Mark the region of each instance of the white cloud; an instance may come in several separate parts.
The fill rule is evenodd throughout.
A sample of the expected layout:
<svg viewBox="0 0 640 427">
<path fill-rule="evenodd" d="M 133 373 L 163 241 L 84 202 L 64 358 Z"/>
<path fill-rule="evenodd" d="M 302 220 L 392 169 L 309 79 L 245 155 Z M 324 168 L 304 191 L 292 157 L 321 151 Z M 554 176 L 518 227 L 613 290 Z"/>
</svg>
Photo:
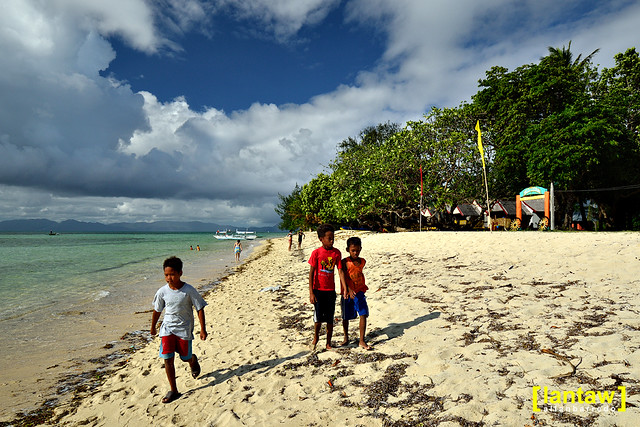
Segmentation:
<svg viewBox="0 0 640 427">
<path fill-rule="evenodd" d="M 258 21 L 262 23 L 268 32 L 272 33 L 275 38 L 284 41 L 295 35 L 303 26 L 312 26 L 321 22 L 331 10 L 339 4 L 341 0 L 221 0 L 220 3 L 231 9 L 241 18 Z"/>
<path fill-rule="evenodd" d="M 149 53 L 180 49 L 171 36 L 190 30 L 207 32 L 213 12 L 234 10 L 241 17 L 258 22 L 278 40 L 289 41 L 305 26 L 319 25 L 340 1 L 205 1 L 83 0 L 8 0 L 0 17 L 0 93 L 4 94 L 0 102 L 0 218 L 47 216 L 52 219 L 72 218 L 108 222 L 159 219 L 185 219 L 258 225 L 277 223 L 273 209 L 278 193 L 288 194 L 296 183 L 306 183 L 335 157 L 337 143 L 367 126 L 387 121 L 400 122 L 417 119 L 432 105 L 455 106 L 477 91 L 477 82 L 493 64 L 512 68 L 535 61 L 547 53 L 547 46 L 563 46 L 571 40 L 575 55 L 602 48 L 595 62 L 612 65 L 612 55 L 634 45 L 635 23 L 640 22 L 640 5 L 623 1 L 588 14 L 572 14 L 581 2 L 530 1 L 513 4 L 504 0 L 449 2 L 354 0 L 347 3 L 349 24 L 374 26 L 384 38 L 386 49 L 376 68 L 360 73 L 354 86 L 340 86 L 331 92 L 318 94 L 301 105 L 255 104 L 244 110 L 227 113 L 215 108 L 194 112 L 182 97 L 162 103 L 150 92 L 133 93 L 128 85 L 99 76 L 117 54 L 105 37 L 116 34 L 138 50 Z M 550 18 L 572 16 L 562 24 Z M 155 5 L 164 5 L 162 10 L 151 9 Z"/>
<path fill-rule="evenodd" d="M 49 13 L 59 19 L 69 19 L 68 26 L 76 26 L 86 31 L 95 30 L 104 36 L 119 35 L 134 47 L 142 51 L 154 53 L 167 41 L 158 34 L 155 27 L 153 11 L 146 0 L 110 0 L 106 2 L 102 0 L 50 0 L 50 2 L 37 2 L 45 5 L 45 13 Z"/>
</svg>

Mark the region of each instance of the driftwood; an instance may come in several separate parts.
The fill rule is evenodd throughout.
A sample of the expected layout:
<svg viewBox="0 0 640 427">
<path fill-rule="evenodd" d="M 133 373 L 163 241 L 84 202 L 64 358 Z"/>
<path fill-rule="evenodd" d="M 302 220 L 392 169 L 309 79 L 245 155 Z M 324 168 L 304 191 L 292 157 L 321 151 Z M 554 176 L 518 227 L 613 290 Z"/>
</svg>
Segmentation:
<svg viewBox="0 0 640 427">
<path fill-rule="evenodd" d="M 568 373 L 562 374 L 552 377 L 553 379 L 566 378 L 570 377 L 576 374 L 577 367 L 582 363 L 582 357 L 580 357 L 580 360 L 575 366 L 571 361 L 569 357 L 559 354 L 549 349 L 542 349 L 541 352 L 552 356 L 561 361 L 566 363 L 572 367 L 572 371 Z"/>
</svg>

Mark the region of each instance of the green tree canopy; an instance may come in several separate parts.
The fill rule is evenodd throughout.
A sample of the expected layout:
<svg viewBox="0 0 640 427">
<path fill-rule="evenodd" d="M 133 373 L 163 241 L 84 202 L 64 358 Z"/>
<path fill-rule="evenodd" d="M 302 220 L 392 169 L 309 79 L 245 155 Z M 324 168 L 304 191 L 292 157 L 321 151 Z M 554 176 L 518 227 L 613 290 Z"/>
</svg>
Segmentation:
<svg viewBox="0 0 640 427">
<path fill-rule="evenodd" d="M 486 114 L 491 125 L 496 156 L 493 167 L 496 184 L 494 194 L 511 197 L 525 187 L 537 185 L 548 187 L 551 182 L 566 193 L 560 193 L 560 208 L 566 226 L 570 222 L 574 204 L 582 195 L 576 191 L 586 188 L 592 188 L 603 183 L 602 178 L 609 173 L 603 169 L 607 164 L 607 159 L 615 155 L 620 135 L 610 110 L 598 103 L 592 94 L 597 73 L 590 61 L 597 50 L 582 60 L 580 54 L 574 61 L 569 44 L 567 48 L 549 48 L 549 54 L 541 59 L 540 63 L 523 66 L 510 73 L 503 68 L 493 68 L 479 84 L 483 89 L 473 97 L 476 108 Z"/>
<path fill-rule="evenodd" d="M 298 228 L 304 226 L 305 215 L 303 210 L 300 195 L 301 189 L 297 183 L 291 194 L 286 196 L 279 194 L 280 203 L 276 206 L 275 210 L 281 218 L 281 222 L 279 224 L 279 229 L 289 230 L 293 230 Z"/>
<path fill-rule="evenodd" d="M 297 186 L 291 196 L 283 196 L 276 210 L 281 216 L 285 229 L 331 222 L 341 225 L 365 226 L 377 229 L 415 226 L 418 222 L 421 184 L 419 170 L 423 170 L 423 205 L 442 211 L 448 206 L 475 200 L 484 202 L 482 167 L 477 146 L 476 121 L 480 120 L 484 146 L 490 197 L 512 199 L 524 188 L 531 186 L 547 186 L 554 181 L 557 191 L 557 211 L 568 228 L 576 205 L 583 206 L 586 199 L 599 209 L 600 218 L 614 226 L 632 228 L 634 218 L 640 219 L 640 184 L 640 57 L 634 48 L 615 56 L 615 67 L 598 72 L 591 62 L 597 50 L 586 56 L 574 57 L 570 44 L 561 48 L 549 47 L 548 54 L 535 64 L 526 64 L 511 71 L 499 66 L 492 67 L 479 82 L 480 89 L 472 98 L 472 103 L 453 108 L 434 108 L 420 120 L 407 122 L 405 128 L 389 122 L 367 127 L 356 137 L 349 137 L 338 144 L 338 153 L 326 172 L 317 176 L 301 188 Z"/>
</svg>

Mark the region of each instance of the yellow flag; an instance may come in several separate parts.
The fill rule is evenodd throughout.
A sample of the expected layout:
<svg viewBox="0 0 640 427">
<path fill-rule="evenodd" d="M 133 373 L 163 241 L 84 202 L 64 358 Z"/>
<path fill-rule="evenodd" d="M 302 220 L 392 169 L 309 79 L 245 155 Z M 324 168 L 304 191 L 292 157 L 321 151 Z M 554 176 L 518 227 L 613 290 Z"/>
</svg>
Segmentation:
<svg viewBox="0 0 640 427">
<path fill-rule="evenodd" d="M 479 153 L 480 151 L 483 167 L 484 168 L 485 168 L 485 164 L 483 146 L 481 140 L 481 133 L 479 121 L 478 119 L 475 129 L 478 133 L 478 143 Z"/>
</svg>

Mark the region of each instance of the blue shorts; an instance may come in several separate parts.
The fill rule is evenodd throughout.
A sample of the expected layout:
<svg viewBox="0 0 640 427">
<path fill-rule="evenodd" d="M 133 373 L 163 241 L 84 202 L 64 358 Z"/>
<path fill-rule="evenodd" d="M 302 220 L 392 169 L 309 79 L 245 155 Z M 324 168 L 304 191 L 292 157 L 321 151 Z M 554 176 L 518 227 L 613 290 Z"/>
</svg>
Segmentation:
<svg viewBox="0 0 640 427">
<path fill-rule="evenodd" d="M 342 317 L 343 320 L 349 320 L 356 319 L 357 315 L 364 316 L 369 316 L 369 310 L 368 306 L 364 292 L 357 292 L 353 299 L 351 298 L 344 299 L 344 297 L 341 297 L 341 301 Z"/>
<path fill-rule="evenodd" d="M 187 361 L 191 359 L 192 355 L 192 340 L 185 340 L 174 335 L 170 335 L 161 337 L 159 357 L 163 359 L 170 359 L 174 358 L 176 350 L 183 361 Z"/>
<path fill-rule="evenodd" d="M 314 314 L 313 319 L 315 323 L 328 323 L 333 325 L 334 321 L 336 295 L 336 291 L 329 291 L 313 290 L 313 293 L 316 299 L 316 303 L 314 303 Z"/>
</svg>

